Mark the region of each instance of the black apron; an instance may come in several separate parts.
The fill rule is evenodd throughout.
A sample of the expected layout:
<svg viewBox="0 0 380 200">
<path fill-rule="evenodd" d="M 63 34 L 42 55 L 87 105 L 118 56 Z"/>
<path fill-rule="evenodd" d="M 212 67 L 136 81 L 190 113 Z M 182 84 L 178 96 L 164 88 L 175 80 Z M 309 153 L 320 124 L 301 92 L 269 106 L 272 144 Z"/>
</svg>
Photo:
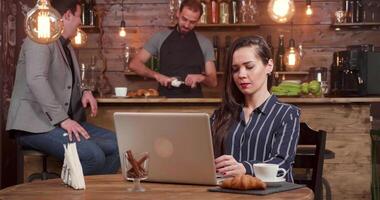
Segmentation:
<svg viewBox="0 0 380 200">
<path fill-rule="evenodd" d="M 160 73 L 169 77 L 179 77 L 179 79 L 184 81 L 188 74 L 201 74 L 204 70 L 204 65 L 205 63 L 202 51 L 194 31 L 189 32 L 185 35 L 182 35 L 178 32 L 176 27 L 163 43 L 160 49 L 160 69 L 159 71 Z M 203 97 L 202 90 L 200 84 L 197 84 L 197 87 L 193 89 L 183 84 L 179 87 L 165 87 L 160 85 L 158 89 L 161 96 L 165 96 L 169 98 L 199 98 Z"/>
</svg>

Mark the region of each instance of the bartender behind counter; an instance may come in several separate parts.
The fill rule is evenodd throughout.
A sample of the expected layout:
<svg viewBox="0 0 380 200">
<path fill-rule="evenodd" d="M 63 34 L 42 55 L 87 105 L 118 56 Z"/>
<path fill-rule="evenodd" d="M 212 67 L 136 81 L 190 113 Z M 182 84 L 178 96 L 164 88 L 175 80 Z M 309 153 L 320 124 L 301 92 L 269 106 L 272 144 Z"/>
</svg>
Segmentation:
<svg viewBox="0 0 380 200">
<path fill-rule="evenodd" d="M 144 46 L 142 50 L 134 57 L 129 66 L 130 69 L 139 75 L 155 79 L 160 84 L 158 89 L 161 96 L 173 98 L 196 98 L 203 97 L 201 84 L 211 87 L 216 87 L 217 83 L 216 73 L 212 43 L 204 36 L 193 31 L 195 26 L 203 12 L 201 4 L 198 0 L 184 0 L 181 4 L 179 11 L 177 12 L 178 22 L 174 29 L 156 33 Z M 153 55 L 159 55 L 160 60 L 159 64 L 160 68 L 158 73 L 145 66 L 145 64 Z M 171 83 L 176 79 L 184 82 L 177 82 Z"/>
</svg>

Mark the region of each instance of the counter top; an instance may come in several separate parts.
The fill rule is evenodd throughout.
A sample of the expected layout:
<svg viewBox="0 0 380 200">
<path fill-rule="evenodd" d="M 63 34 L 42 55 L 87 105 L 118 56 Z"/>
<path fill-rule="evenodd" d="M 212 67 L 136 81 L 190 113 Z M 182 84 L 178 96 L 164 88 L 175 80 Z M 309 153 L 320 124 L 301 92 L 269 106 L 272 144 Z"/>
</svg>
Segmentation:
<svg viewBox="0 0 380 200">
<path fill-rule="evenodd" d="M 144 103 L 165 103 L 172 104 L 176 103 L 205 104 L 212 104 L 221 102 L 221 98 L 172 98 L 158 97 L 140 98 L 106 97 L 98 97 L 97 100 L 99 104 L 105 104 L 110 103 L 121 104 Z M 295 97 L 293 98 L 278 98 L 282 102 L 288 103 L 317 104 L 339 104 L 360 103 L 380 103 L 380 97 L 353 97 L 325 98 L 321 98 L 299 97 Z"/>
</svg>

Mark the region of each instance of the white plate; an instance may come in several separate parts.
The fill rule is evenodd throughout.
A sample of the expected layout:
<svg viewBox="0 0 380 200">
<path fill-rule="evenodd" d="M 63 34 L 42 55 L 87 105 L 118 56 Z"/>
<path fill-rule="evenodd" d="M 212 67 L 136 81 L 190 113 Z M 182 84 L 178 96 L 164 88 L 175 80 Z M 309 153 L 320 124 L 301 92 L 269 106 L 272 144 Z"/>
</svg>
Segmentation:
<svg viewBox="0 0 380 200">
<path fill-rule="evenodd" d="M 284 178 L 277 178 L 274 180 L 268 181 L 264 181 L 267 185 L 269 187 L 274 187 L 278 186 L 277 187 L 281 186 L 281 183 L 286 181 L 286 179 Z"/>
</svg>

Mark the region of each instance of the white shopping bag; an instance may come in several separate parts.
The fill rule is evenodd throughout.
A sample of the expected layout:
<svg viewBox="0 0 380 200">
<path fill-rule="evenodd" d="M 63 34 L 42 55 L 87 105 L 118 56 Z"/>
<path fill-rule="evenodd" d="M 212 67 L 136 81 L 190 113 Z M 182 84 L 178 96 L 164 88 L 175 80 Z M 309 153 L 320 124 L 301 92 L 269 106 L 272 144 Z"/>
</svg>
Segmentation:
<svg viewBox="0 0 380 200">
<path fill-rule="evenodd" d="M 63 145 L 65 150 L 65 154 L 64 161 L 61 174 L 61 178 L 65 184 L 70 186 L 75 189 L 85 189 L 85 184 L 82 167 L 79 158 L 76 146 L 76 143 L 68 143 L 67 145 Z"/>
</svg>

